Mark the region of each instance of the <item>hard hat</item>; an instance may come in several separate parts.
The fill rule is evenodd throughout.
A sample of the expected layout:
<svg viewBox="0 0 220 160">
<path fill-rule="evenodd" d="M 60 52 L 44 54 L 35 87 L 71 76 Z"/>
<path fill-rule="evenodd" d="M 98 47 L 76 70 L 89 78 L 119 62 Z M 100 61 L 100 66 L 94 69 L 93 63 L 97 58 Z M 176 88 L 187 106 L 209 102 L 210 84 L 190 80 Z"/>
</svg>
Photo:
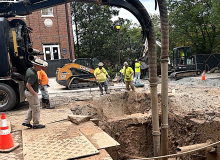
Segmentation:
<svg viewBox="0 0 220 160">
<path fill-rule="evenodd" d="M 124 66 L 128 66 L 128 63 L 126 62 L 124 62 Z"/>
<path fill-rule="evenodd" d="M 43 66 L 44 61 L 39 58 L 34 59 L 32 62 L 31 60 L 32 64 L 34 64 L 39 66 Z"/>
<path fill-rule="evenodd" d="M 100 62 L 99 61 L 98 66 L 102 67 L 104 65 L 102 64 L 104 63 Z"/>
<path fill-rule="evenodd" d="M 139 60 L 135 59 L 136 62 Z"/>
<path fill-rule="evenodd" d="M 45 60 L 43 63 L 43 67 L 48 67 L 48 64 Z"/>
</svg>

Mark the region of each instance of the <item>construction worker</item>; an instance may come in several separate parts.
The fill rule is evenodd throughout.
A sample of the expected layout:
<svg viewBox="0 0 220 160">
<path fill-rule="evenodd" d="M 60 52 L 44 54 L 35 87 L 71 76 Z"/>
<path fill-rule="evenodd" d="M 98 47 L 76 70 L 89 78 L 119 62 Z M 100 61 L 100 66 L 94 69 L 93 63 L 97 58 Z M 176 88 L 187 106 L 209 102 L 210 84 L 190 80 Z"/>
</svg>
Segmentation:
<svg viewBox="0 0 220 160">
<path fill-rule="evenodd" d="M 185 56 L 184 51 L 181 51 L 180 56 L 180 64 L 186 65 L 184 64 Z"/>
<path fill-rule="evenodd" d="M 132 68 L 128 66 L 128 63 L 126 62 L 124 62 L 125 70 L 124 68 L 123 74 L 125 78 L 126 89 L 129 91 L 130 91 L 130 87 L 128 86 L 131 86 L 131 88 L 134 92 L 135 90 L 133 83 L 133 76 L 134 72 Z"/>
<path fill-rule="evenodd" d="M 50 109 L 54 109 L 56 107 L 51 107 L 50 105 L 49 98 L 48 89 L 49 85 L 48 84 L 49 80 L 46 73 L 45 72 L 46 68 L 47 70 L 48 64 L 48 63 L 44 61 L 43 64 L 42 68 L 41 66 L 41 71 L 38 71 L 38 77 L 40 90 L 42 94 L 42 108 Z"/>
<path fill-rule="evenodd" d="M 135 63 L 135 75 L 134 82 L 135 84 L 140 82 L 140 77 L 141 73 L 140 70 L 141 72 L 140 66 L 141 68 L 140 60 L 137 60 L 136 58 Z"/>
<path fill-rule="evenodd" d="M 38 77 L 37 72 L 41 70 L 41 66 L 43 66 L 43 60 L 42 60 L 38 58 L 31 62 L 33 63 L 33 67 L 27 69 L 25 77 L 25 84 L 26 88 L 25 91 L 25 95 L 27 99 L 29 104 L 29 108 L 27 112 L 26 117 L 22 124 L 23 126 L 27 126 L 29 128 L 37 129 L 46 127 L 45 126 L 45 125 L 39 123 L 40 117 L 40 105 L 38 97 L 38 87 L 39 89 Z M 30 123 L 30 122 L 32 119 L 33 117 L 33 127 Z"/>
<path fill-rule="evenodd" d="M 99 95 L 103 95 L 103 86 L 107 95 L 108 93 L 109 95 L 108 88 L 107 79 L 106 77 L 107 75 L 109 79 L 110 77 L 107 72 L 103 66 L 103 64 L 104 63 L 100 62 L 99 61 L 98 68 L 95 69 L 94 74 L 95 77 L 97 82 L 98 82 L 99 87 L 101 94 Z"/>
</svg>

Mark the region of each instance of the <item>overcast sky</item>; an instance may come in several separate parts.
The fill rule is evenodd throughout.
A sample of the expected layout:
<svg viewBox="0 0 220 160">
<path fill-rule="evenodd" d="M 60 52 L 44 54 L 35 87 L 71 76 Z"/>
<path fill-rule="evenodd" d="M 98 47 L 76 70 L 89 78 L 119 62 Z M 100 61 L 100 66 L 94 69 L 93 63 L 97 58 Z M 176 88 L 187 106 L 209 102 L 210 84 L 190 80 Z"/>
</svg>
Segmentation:
<svg viewBox="0 0 220 160">
<path fill-rule="evenodd" d="M 144 6 L 149 14 L 159 14 L 158 7 L 157 5 L 157 10 L 155 10 L 155 0 L 140 0 L 140 1 Z M 137 21 L 136 17 L 132 16 L 134 15 L 132 14 L 128 11 L 124 9 L 121 8 L 119 13 L 119 17 L 124 18 L 131 20 L 132 20 L 133 23 L 138 23 L 139 25 L 138 19 Z M 118 17 L 114 17 L 113 20 L 119 19 L 118 18 Z"/>
</svg>

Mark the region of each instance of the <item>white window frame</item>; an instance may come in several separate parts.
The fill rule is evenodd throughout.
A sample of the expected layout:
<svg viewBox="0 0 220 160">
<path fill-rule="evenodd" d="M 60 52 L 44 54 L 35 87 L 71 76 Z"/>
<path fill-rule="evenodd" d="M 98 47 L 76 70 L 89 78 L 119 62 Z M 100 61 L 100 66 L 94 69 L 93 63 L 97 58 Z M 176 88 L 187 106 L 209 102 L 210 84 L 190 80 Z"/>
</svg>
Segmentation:
<svg viewBox="0 0 220 160">
<path fill-rule="evenodd" d="M 58 56 L 59 58 L 57 59 L 61 59 L 60 50 L 60 46 L 58 45 L 49 45 L 43 44 L 43 50 L 44 56 L 44 60 L 46 60 L 46 57 L 45 48 L 50 48 L 51 54 L 51 59 L 49 60 L 54 60 L 54 56 L 53 52 L 52 52 L 54 47 L 57 47 L 58 49 Z"/>
<path fill-rule="evenodd" d="M 48 10 L 48 9 L 52 8 L 52 14 L 48 15 L 43 15 L 43 10 L 42 8 L 41 13 L 41 17 L 54 17 L 53 12 L 53 7 L 51 7 L 44 9 L 44 10 Z"/>
</svg>

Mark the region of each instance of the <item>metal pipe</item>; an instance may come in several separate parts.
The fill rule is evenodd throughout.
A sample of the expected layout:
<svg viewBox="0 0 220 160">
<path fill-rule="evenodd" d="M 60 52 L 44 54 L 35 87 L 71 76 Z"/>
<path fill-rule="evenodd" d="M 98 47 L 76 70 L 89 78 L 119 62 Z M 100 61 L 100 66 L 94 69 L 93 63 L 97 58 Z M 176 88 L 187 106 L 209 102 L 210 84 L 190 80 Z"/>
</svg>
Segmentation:
<svg viewBox="0 0 220 160">
<path fill-rule="evenodd" d="M 159 121 L 158 102 L 158 98 L 157 87 L 158 83 L 157 74 L 157 64 L 156 45 L 156 41 L 153 26 L 152 22 L 151 22 L 149 27 L 149 31 L 147 35 L 149 50 L 148 54 L 149 58 L 148 57 L 149 69 L 149 76 L 150 88 L 151 98 L 152 116 L 152 126 L 153 131 L 152 132 L 153 136 L 154 150 L 154 156 L 159 156 L 160 154 L 160 138 Z"/>
<path fill-rule="evenodd" d="M 181 153 L 186 152 L 200 148 L 207 146 L 211 144 L 211 141 L 207 141 L 206 143 L 197 144 L 186 146 L 181 147 L 177 147 L 177 151 L 179 151 L 176 153 Z M 212 147 L 213 146 L 210 146 L 206 148 L 203 148 L 203 150 L 210 151 Z"/>
<path fill-rule="evenodd" d="M 27 52 L 31 54 L 36 55 L 40 54 L 40 51 L 36 49 L 34 49 L 30 47 L 30 48 L 27 49 Z"/>
<path fill-rule="evenodd" d="M 38 56 L 29 55 L 28 58 L 29 61 L 32 61 L 36 59 L 37 57 Z"/>
<path fill-rule="evenodd" d="M 162 113 L 161 118 L 162 116 L 161 133 L 161 154 L 163 155 L 167 155 L 168 153 L 168 70 L 169 44 L 169 29 L 168 16 L 166 4 L 166 0 L 158 0 L 160 14 L 161 24 L 162 35 L 161 38 L 161 109 Z M 166 157 L 161 159 L 166 160 L 169 159 Z"/>
</svg>

